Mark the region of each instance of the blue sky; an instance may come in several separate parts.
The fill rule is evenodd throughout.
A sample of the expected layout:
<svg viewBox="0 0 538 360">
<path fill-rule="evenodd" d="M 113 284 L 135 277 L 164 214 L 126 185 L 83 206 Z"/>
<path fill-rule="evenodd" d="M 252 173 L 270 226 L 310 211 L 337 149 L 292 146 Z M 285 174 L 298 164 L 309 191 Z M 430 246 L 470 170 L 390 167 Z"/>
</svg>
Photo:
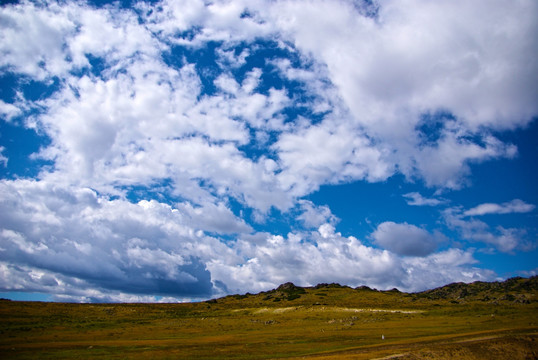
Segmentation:
<svg viewBox="0 0 538 360">
<path fill-rule="evenodd" d="M 300 0 L 164 1 L 19 1 L 0 7 L 0 296 L 15 299 L 87 302 L 130 301 L 187 301 L 271 289 L 288 280 L 305 287 L 325 282 L 416 292 L 458 281 L 490 281 L 537 274 L 537 180 L 538 54 L 536 1 L 426 1 Z"/>
</svg>

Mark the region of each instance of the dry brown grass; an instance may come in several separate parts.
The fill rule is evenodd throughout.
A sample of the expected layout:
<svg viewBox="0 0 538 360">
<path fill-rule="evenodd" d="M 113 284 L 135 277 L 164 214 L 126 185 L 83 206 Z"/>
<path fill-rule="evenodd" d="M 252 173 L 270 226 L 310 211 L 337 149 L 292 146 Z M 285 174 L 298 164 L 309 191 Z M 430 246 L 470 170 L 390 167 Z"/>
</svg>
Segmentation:
<svg viewBox="0 0 538 360">
<path fill-rule="evenodd" d="M 187 304 L 73 304 L 0 301 L 0 359 L 69 359 L 73 358 L 136 359 L 265 359 L 278 358 L 359 359 L 385 358 L 402 359 L 437 359 L 450 358 L 473 359 L 535 359 L 537 354 L 538 306 L 533 293 L 525 295 L 532 300 L 524 304 L 507 301 L 463 301 L 435 300 L 407 294 L 356 290 L 348 288 L 310 289 L 296 296 L 277 293 L 228 297 L 217 301 Z"/>
</svg>

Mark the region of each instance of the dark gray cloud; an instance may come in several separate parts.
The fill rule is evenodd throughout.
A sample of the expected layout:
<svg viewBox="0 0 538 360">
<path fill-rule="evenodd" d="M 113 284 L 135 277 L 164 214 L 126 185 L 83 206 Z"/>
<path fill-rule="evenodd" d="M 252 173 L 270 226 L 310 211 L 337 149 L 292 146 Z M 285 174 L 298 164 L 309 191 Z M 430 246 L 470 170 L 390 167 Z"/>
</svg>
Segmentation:
<svg viewBox="0 0 538 360">
<path fill-rule="evenodd" d="M 395 223 L 390 221 L 379 224 L 377 228 L 371 235 L 377 245 L 383 248 L 400 255 L 411 256 L 425 256 L 433 252 L 438 247 L 438 241 L 434 235 L 423 229 L 411 224 L 403 223 Z"/>
<path fill-rule="evenodd" d="M 195 240 L 187 236 L 194 231 L 181 223 L 185 220 L 179 213 L 161 204 L 148 202 L 135 204 L 120 200 L 109 202 L 101 198 L 89 189 L 59 189 L 39 182 L 28 181 L 21 183 L 1 183 L 0 213 L 4 215 L 0 223 L 3 229 L 0 233 L 2 248 L 0 260 L 47 272 L 46 276 L 38 276 L 34 279 L 41 286 L 55 286 L 60 282 L 53 276 L 76 278 L 91 287 L 104 290 L 116 290 L 132 294 L 150 294 L 164 296 L 178 296 L 209 297 L 212 293 L 211 276 L 204 263 L 192 248 Z M 18 282 L 11 284 L 6 280 L 1 286 L 8 290 Z"/>
</svg>

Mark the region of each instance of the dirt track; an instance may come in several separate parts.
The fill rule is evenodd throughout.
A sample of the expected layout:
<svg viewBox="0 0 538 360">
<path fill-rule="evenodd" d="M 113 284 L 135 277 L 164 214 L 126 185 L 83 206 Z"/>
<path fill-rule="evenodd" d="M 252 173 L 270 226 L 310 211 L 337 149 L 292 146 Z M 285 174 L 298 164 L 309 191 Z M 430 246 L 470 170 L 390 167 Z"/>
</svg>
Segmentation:
<svg viewBox="0 0 538 360">
<path fill-rule="evenodd" d="M 345 350 L 337 353 L 315 355 L 308 357 L 304 357 L 300 359 L 333 360 L 340 359 L 349 360 L 353 359 L 390 360 L 456 359 L 461 360 L 538 360 L 538 332 L 534 329 L 526 333 L 497 332 L 488 334 L 468 334 L 452 338 L 436 340 L 402 344 L 398 343 L 391 343 L 366 348 Z"/>
</svg>

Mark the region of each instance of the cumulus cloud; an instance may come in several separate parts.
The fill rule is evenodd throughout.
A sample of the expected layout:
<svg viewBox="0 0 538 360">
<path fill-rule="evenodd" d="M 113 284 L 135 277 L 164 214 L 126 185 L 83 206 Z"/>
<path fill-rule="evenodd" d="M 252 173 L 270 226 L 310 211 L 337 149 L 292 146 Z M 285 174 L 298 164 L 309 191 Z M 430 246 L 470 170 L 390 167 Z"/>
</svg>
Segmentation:
<svg viewBox="0 0 538 360">
<path fill-rule="evenodd" d="M 536 3 L 530 0 L 513 1 L 435 2 L 416 0 L 377 3 L 357 1 L 166 1 L 158 3 L 139 2 L 134 9 L 89 6 L 86 2 L 24 2 L 0 7 L 0 75 L 11 74 L 21 83 L 57 84 L 51 93 L 32 102 L 22 89 L 16 89 L 16 100 L 0 99 L 0 114 L 7 122 L 19 117 L 46 139 L 35 158 L 48 161 L 36 178 L 0 181 L 0 280 L 2 289 L 56 293 L 62 300 L 144 300 L 149 293 L 169 298 L 205 297 L 230 291 L 263 290 L 291 280 L 303 285 L 337 281 L 348 284 L 414 290 L 453 281 L 492 279 L 492 272 L 474 268 L 473 252 L 452 249 L 434 254 L 441 236 L 409 223 L 384 222 L 371 235 L 380 249 L 368 246 L 353 236 L 343 236 L 334 228 L 338 221 L 329 208 L 303 199 L 324 185 L 358 181 L 382 182 L 399 173 L 432 187 L 458 189 L 466 185 L 473 163 L 516 156 L 517 148 L 491 134 L 526 126 L 538 112 L 535 62 L 528 62 L 538 51 L 537 30 Z M 523 230 L 491 227 L 469 216 L 533 211 L 534 205 L 515 200 L 501 204 L 483 204 L 466 211 L 452 208 L 442 213 L 446 224 L 467 239 L 486 243 L 508 253 L 523 245 Z M 260 219 L 273 211 L 294 218 L 302 227 L 287 235 L 256 232 L 242 211 Z M 437 206 L 445 201 L 415 193 L 404 194 L 410 206 Z M 9 144 L 0 146 L 0 163 L 9 166 L 5 154 Z M 426 274 L 441 273 L 437 280 Z"/>
<path fill-rule="evenodd" d="M 220 212 L 221 218 L 212 222 L 204 221 L 199 214 L 197 219 L 195 212 L 204 212 L 185 204 L 178 208 L 153 201 L 141 201 L 135 204 L 122 200 L 109 200 L 86 188 L 64 188 L 41 182 L 20 181 L 3 181 L 0 188 L 1 198 L 0 202 L 2 249 L 0 260 L 47 273 L 47 283 L 55 284 L 49 280 L 71 278 L 68 282 L 75 288 L 77 283 L 90 285 L 100 291 L 111 290 L 134 294 L 144 294 L 209 297 L 212 293 L 211 275 L 205 263 L 210 259 L 224 256 L 231 251 L 216 239 L 206 236 L 204 232 L 218 230 L 224 232 L 251 231 L 240 219 L 232 218 L 223 206 L 208 209 L 208 216 Z M 1 285 L 5 289 L 15 290 L 19 279 L 9 279 Z"/>
<path fill-rule="evenodd" d="M 330 79 L 337 87 L 355 122 L 367 131 L 368 135 L 392 150 L 392 162 L 398 164 L 400 171 L 411 178 L 417 176 L 423 178 L 429 185 L 456 188 L 463 186 L 462 178 L 468 175 L 468 163 L 514 155 L 514 148 L 491 137 L 483 129 L 510 129 L 527 124 L 538 111 L 535 100 L 537 89 L 529 80 L 538 74 L 537 64 L 529 64 L 527 60 L 537 50 L 538 42 L 527 35 L 536 31 L 537 23 L 531 13 L 537 9 L 533 1 L 523 1 L 514 6 L 512 2 L 499 1 L 493 6 L 488 1 L 432 3 L 416 0 L 411 1 L 381 3 L 375 17 L 358 16 L 350 2 L 321 1 L 314 7 L 305 1 L 279 2 L 273 7 L 272 15 L 284 33 L 288 34 L 298 48 L 313 54 L 315 58 L 327 65 Z M 440 110 L 454 114 L 455 121 L 443 120 L 440 136 L 433 144 L 422 147 L 418 129 L 422 124 L 425 115 Z M 471 137 L 482 139 L 476 143 Z M 498 24 L 493 32 L 492 23 Z"/>
<path fill-rule="evenodd" d="M 316 206 L 313 202 L 306 200 L 299 200 L 298 203 L 302 213 L 296 218 L 305 224 L 304 225 L 311 228 L 318 228 L 324 224 L 336 224 L 339 219 L 334 215 L 332 213 L 329 207 L 325 205 L 323 206 Z"/>
<path fill-rule="evenodd" d="M 228 193 L 248 205 L 265 212 L 272 206 L 282 209 L 291 207 L 290 196 L 283 192 L 273 174 L 276 169 L 272 160 L 261 158 L 256 162 L 246 157 L 237 147 L 249 141 L 246 125 L 236 119 L 240 117 L 263 128 L 278 127 L 280 123 L 274 116 L 288 100 L 282 92 L 272 90 L 268 96 L 243 92 L 232 96 L 218 96 L 196 100 L 200 90 L 200 81 L 191 63 L 179 69 L 170 69 L 161 61 L 141 59 L 125 68 L 126 73 L 105 79 L 88 76 L 69 78 L 70 85 L 43 103 L 50 110 L 39 119 L 41 125 L 52 139 L 52 145 L 42 151 L 40 156 L 55 161 L 57 173 L 45 175 L 53 178 L 69 174 L 70 180 L 105 191 L 110 191 L 110 185 L 150 185 L 157 179 L 172 179 L 175 192 L 192 200 L 204 202 L 208 198 L 194 199 L 192 195 L 203 196 L 207 189 L 191 190 L 201 185 L 192 179 L 205 179 L 214 193 Z"/>
<path fill-rule="evenodd" d="M 2 232 L 1 237 L 2 289 L 46 292 L 59 294 L 59 299 L 80 301 L 147 300 L 148 294 L 164 296 L 168 299 L 189 299 L 212 296 L 229 292 L 264 290 L 285 281 L 293 281 L 302 285 L 314 285 L 321 282 L 335 281 L 355 286 L 366 284 L 384 289 L 395 287 L 405 290 L 426 288 L 430 283 L 408 278 L 407 274 L 419 272 L 414 262 L 393 252 L 369 247 L 353 236 L 345 237 L 336 231 L 333 225 L 324 223 L 316 231 L 291 233 L 286 237 L 264 233 L 254 233 L 240 220 L 229 217 L 228 224 L 223 224 L 225 217 L 218 223 L 203 221 L 204 211 L 211 217 L 215 212 L 230 213 L 222 206 L 197 209 L 186 203 L 174 207 L 154 201 L 142 201 L 135 204 L 122 200 L 111 200 L 98 196 L 93 190 L 81 188 L 58 188 L 39 181 L 2 181 L 0 207 Z M 443 263 L 447 279 L 457 280 L 463 277 L 462 272 L 478 275 L 483 271 L 466 268 L 474 261 L 469 254 L 466 260 L 452 263 L 446 258 Z M 217 231 L 223 233 L 228 231 L 239 233 L 236 241 L 226 243 L 206 234 Z M 407 233 L 425 235 L 416 229 L 408 226 Z"/>
<path fill-rule="evenodd" d="M 73 30 L 75 25 L 65 16 L 65 9 L 59 6 L 43 7 L 37 6 L 32 3 L 26 2 L 16 6 L 3 6 L 1 15 L 2 21 L 2 33 L 0 37 L 0 51 L 2 55 L 0 66 L 9 68 L 14 71 L 42 79 L 48 77 L 52 74 L 61 74 L 69 70 L 70 64 L 63 58 L 62 48 L 66 34 Z"/>
<path fill-rule="evenodd" d="M 518 199 L 511 200 L 513 201 L 500 204 L 492 203 L 487 203 L 481 204 L 471 209 L 465 211 L 464 214 L 466 216 L 478 216 L 490 214 L 498 214 L 521 213 L 525 213 L 533 211 L 535 209 L 535 205 L 529 204 L 523 201 Z"/>
<path fill-rule="evenodd" d="M 254 291 L 278 285 L 287 279 L 301 285 L 312 285 L 322 282 L 335 281 L 348 284 L 356 284 L 367 283 L 381 287 L 393 285 L 403 272 L 398 258 L 389 252 L 368 247 L 362 244 L 354 237 L 346 238 L 337 233 L 332 225 L 325 224 L 309 235 L 305 234 L 289 234 L 287 238 L 268 234 L 264 237 L 259 238 L 256 243 L 247 238 L 238 241 L 235 246 L 238 252 L 248 260 L 240 265 L 228 266 L 221 265 L 213 267 L 213 273 L 226 278 L 230 290 L 239 289 L 246 286 Z"/>
<path fill-rule="evenodd" d="M 323 224 L 317 230 L 310 233 L 289 233 L 287 237 L 258 234 L 256 238 L 246 237 L 238 241 L 235 246 L 239 254 L 247 260 L 240 265 L 213 264 L 211 272 L 220 278 L 226 278 L 231 291 L 247 288 L 251 292 L 274 287 L 286 280 L 303 286 L 307 286 L 325 282 L 337 282 L 354 286 L 367 285 L 380 289 L 398 288 L 405 291 L 420 291 L 436 285 L 457 281 L 493 280 L 494 272 L 473 267 L 477 263 L 472 252 L 453 249 L 420 257 L 412 256 L 401 257 L 390 251 L 374 248 L 366 245 L 353 236 L 345 237 L 329 224 Z"/>
<path fill-rule="evenodd" d="M 431 254 L 425 257 L 409 257 L 404 259 L 405 266 L 408 270 L 408 274 L 405 280 L 407 287 L 410 291 L 420 291 L 437 287 L 439 283 L 444 284 L 455 282 L 492 281 L 496 279 L 496 275 L 493 271 L 473 266 L 479 262 L 474 258 L 472 250 L 453 249 Z"/>
<path fill-rule="evenodd" d="M 257 37 L 262 37 L 272 35 L 275 29 L 273 23 L 264 18 L 264 11 L 272 4 L 258 0 L 219 1 L 208 3 L 202 0 L 184 0 L 180 1 L 166 0 L 161 2 L 157 9 L 149 4 L 140 4 L 141 9 L 146 10 L 144 14 L 149 28 L 160 37 L 163 41 L 183 45 L 200 46 L 209 41 L 252 41 Z"/>
<path fill-rule="evenodd" d="M 53 98 L 43 103 L 48 111 L 38 122 L 53 139 L 53 145 L 42 154 L 54 160 L 58 169 L 69 170 L 87 177 L 103 164 L 113 164 L 125 179 L 148 168 L 157 177 L 170 177 L 164 155 L 149 153 L 150 149 L 170 151 L 152 143 L 162 140 L 163 135 L 176 140 L 195 134 L 207 136 L 213 141 L 231 141 L 241 145 L 251 141 L 247 126 L 257 128 L 255 140 L 263 139 L 267 131 L 283 132 L 272 145 L 282 172 L 271 186 L 274 193 L 282 190 L 294 196 L 302 196 L 316 190 L 321 184 L 360 180 L 382 181 L 398 171 L 411 178 L 423 178 L 428 185 L 455 188 L 465 186 L 465 178 L 470 172 L 469 163 L 514 156 L 516 147 L 503 143 L 482 130 L 510 128 L 528 123 L 537 112 L 533 96 L 534 86 L 524 86 L 537 70 L 524 61 L 536 46 L 536 41 L 526 36 L 537 25 L 529 15 L 535 5 L 525 0 L 515 7 L 500 1 L 493 7 L 483 1 L 471 4 L 428 4 L 418 0 L 407 3 L 382 3 L 372 14 L 371 5 L 322 1 L 313 6 L 298 0 L 290 2 L 241 1 L 206 4 L 202 1 L 184 2 L 163 2 L 158 9 L 144 2 L 138 5 L 139 14 L 110 7 L 99 9 L 88 7 L 81 3 L 7 6 L 2 9 L 5 29 L 2 50 L 4 66 L 39 79 L 54 76 L 67 78 L 67 86 Z M 255 48 L 246 48 L 236 54 L 232 45 L 238 41 L 248 42 L 263 36 L 288 40 L 295 48 L 280 42 L 278 46 L 297 53 L 313 65 L 308 69 L 300 69 L 285 59 L 270 60 L 287 79 L 303 83 L 314 102 L 306 105 L 314 109 L 329 109 L 334 115 L 319 124 L 285 127 L 285 117 L 279 114 L 290 102 L 285 90 L 270 89 L 265 95 L 254 91 L 255 78 L 247 77 L 241 85 L 227 73 L 215 78 L 215 84 L 223 93 L 200 100 L 201 82 L 191 63 L 178 69 L 163 63 L 161 54 L 174 46 L 203 47 L 206 41 L 220 41 L 224 44 L 215 50 L 219 66 L 231 69 L 242 67 Z M 69 70 L 93 68 L 92 59 L 98 59 L 106 65 L 101 78 L 69 76 Z M 431 142 L 423 143 L 421 128 L 431 121 L 440 122 L 440 135 Z M 292 206 L 282 193 L 278 204 L 246 200 L 249 206 L 260 206 L 263 213 L 272 206 L 282 209 Z M 440 110 L 453 114 L 451 118 L 424 117 Z M 48 34 L 49 44 L 38 40 L 40 34 Z M 493 32 L 489 30 L 491 23 L 504 24 Z M 126 165 L 136 158 L 145 166 Z M 29 27 L 35 30 L 35 34 L 16 30 Z M 497 75 L 485 70 L 492 68 L 503 69 Z M 469 68 L 474 76 L 459 73 Z M 159 125 L 154 127 L 152 119 L 159 119 Z M 261 75 L 259 68 L 249 74 Z M 15 44 L 28 44 L 26 50 Z M 482 14 L 477 24 L 476 13 Z"/>
<path fill-rule="evenodd" d="M 381 223 L 371 235 L 376 244 L 388 250 L 400 255 L 409 256 L 424 256 L 429 254 L 435 250 L 438 244 L 437 238 L 426 230 L 407 223 L 396 223 L 388 221 Z"/>
<path fill-rule="evenodd" d="M 383 148 L 375 147 L 364 134 L 360 135 L 346 125 L 329 120 L 321 124 L 302 129 L 294 133 L 283 134 L 273 147 L 279 152 L 280 167 L 284 170 L 278 175 L 280 181 L 288 191 L 300 197 L 318 189 L 324 183 L 335 183 L 354 180 L 380 181 L 386 179 L 392 172 L 392 166 L 384 160 L 385 152 Z"/>
</svg>

